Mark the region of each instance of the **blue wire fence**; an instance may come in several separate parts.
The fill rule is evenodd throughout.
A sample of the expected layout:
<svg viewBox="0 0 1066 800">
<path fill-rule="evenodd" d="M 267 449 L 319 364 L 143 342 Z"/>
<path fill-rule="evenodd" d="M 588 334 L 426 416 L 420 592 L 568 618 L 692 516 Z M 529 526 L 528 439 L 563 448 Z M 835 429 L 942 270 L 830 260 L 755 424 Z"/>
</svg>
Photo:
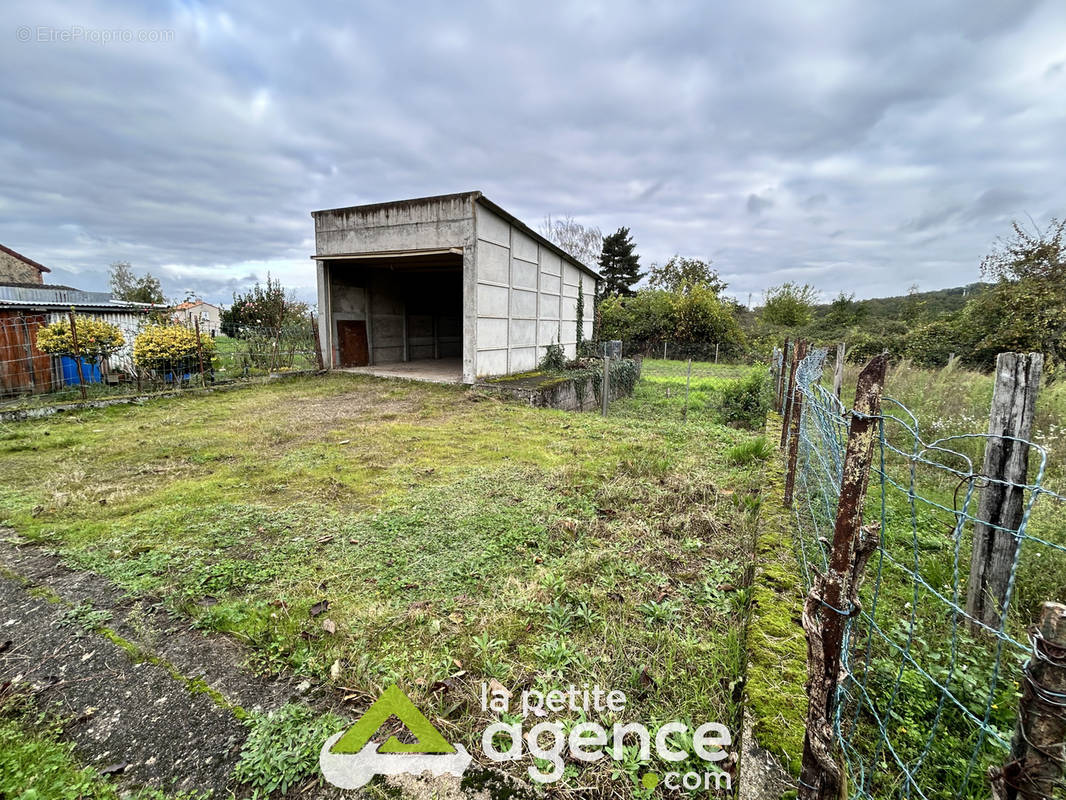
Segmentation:
<svg viewBox="0 0 1066 800">
<path fill-rule="evenodd" d="M 868 564 L 859 597 L 861 610 L 849 619 L 844 639 L 842 671 L 833 723 L 847 772 L 847 796 L 855 798 L 989 798 L 988 770 L 1003 765 L 1009 758 L 1024 665 L 1033 650 L 1026 631 L 1042 601 L 1058 599 L 1066 580 L 1065 499 L 1044 485 L 1048 462 L 1046 449 L 1030 441 L 1030 482 L 1023 486 L 1024 512 L 1020 526 L 1010 530 L 1017 542 L 1001 625 L 972 633 L 976 621 L 966 613 L 966 591 L 973 532 L 981 489 L 991 480 L 980 473 L 987 434 L 926 435 L 917 416 L 891 396 L 890 380 L 883 400 L 863 522 L 880 523 L 881 543 Z M 850 412 L 823 382 L 824 349 L 814 349 L 797 366 L 796 386 L 803 397 L 795 489 L 796 544 L 806 588 L 826 569 L 840 489 Z"/>
</svg>

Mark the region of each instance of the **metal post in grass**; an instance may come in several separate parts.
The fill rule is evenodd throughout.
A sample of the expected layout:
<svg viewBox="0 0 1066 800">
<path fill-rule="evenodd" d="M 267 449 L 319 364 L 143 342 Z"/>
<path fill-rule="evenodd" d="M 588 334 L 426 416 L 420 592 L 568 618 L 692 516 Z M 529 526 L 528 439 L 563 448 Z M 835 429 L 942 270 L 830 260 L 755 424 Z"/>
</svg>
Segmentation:
<svg viewBox="0 0 1066 800">
<path fill-rule="evenodd" d="M 719 343 L 716 343 L 715 350 L 715 358 L 714 363 L 716 364 L 718 363 L 719 351 Z"/>
<path fill-rule="evenodd" d="M 834 393 L 838 400 L 841 398 L 843 375 L 843 370 L 846 351 L 845 342 L 839 342 L 836 348 L 836 361 L 834 365 Z"/>
<path fill-rule="evenodd" d="M 691 357 L 688 357 L 685 397 L 685 402 L 683 414 L 683 422 L 687 423 L 688 410 L 689 404 L 689 395 L 691 379 L 692 363 Z"/>
<path fill-rule="evenodd" d="M 984 481 L 974 527 L 973 544 L 966 608 L 971 630 L 980 630 L 982 624 L 994 630 L 999 629 L 1008 598 L 1007 592 L 1019 542 L 1017 532 L 1023 518 L 1030 435 L 1043 364 L 1043 354 L 1002 353 L 997 357 L 996 378 L 981 476 Z"/>
<path fill-rule="evenodd" d="M 315 351 L 316 362 L 319 371 L 324 371 L 325 367 L 317 321 L 313 312 L 310 316 L 311 325 L 313 336 Z M 436 324 L 436 317 L 434 317 L 434 324 Z"/>
<path fill-rule="evenodd" d="M 1019 702 L 1018 717 L 1012 743 L 1011 760 L 1001 769 L 989 769 L 993 796 L 999 800 L 1041 800 L 1058 796 L 1054 793 L 1061 788 L 1066 764 L 1066 647 L 1066 605 L 1053 602 L 1044 602 L 1039 621 L 1031 630 L 1032 653 L 1024 668 L 1023 689 Z"/>
<path fill-rule="evenodd" d="M 665 340 L 663 343 L 663 360 L 665 361 L 667 358 L 667 343 Z"/>
<path fill-rule="evenodd" d="M 199 366 L 199 371 L 202 387 L 206 387 L 204 370 L 202 344 L 200 334 L 199 318 L 194 316 L 194 326 L 196 338 L 197 351 Z"/>
<path fill-rule="evenodd" d="M 789 436 L 786 467 L 784 498 L 784 506 L 791 509 L 794 489 L 800 437 L 800 425 L 802 417 L 802 390 L 797 381 L 793 380 L 793 388 L 789 406 L 789 413 L 784 422 L 785 429 Z M 796 346 L 795 360 L 797 363 L 806 356 L 807 342 L 801 339 Z"/>
<path fill-rule="evenodd" d="M 879 525 L 862 526 L 862 514 L 877 434 L 887 357 L 882 355 L 871 360 L 859 375 L 854 406 L 850 421 L 832 544 L 826 574 L 816 576 L 805 603 L 802 620 L 807 639 L 808 661 L 807 693 L 809 702 L 798 796 L 799 800 L 837 800 L 841 796 L 842 770 L 833 752 L 834 732 L 833 726 L 844 636 L 847 620 L 858 613 L 857 593 L 862 571 L 880 543 Z"/>
<path fill-rule="evenodd" d="M 79 380 L 80 393 L 83 401 L 87 400 L 87 395 L 79 344 L 78 340 L 75 313 L 73 307 L 68 313 L 71 329 L 72 344 L 74 352 L 77 372 Z"/>
<path fill-rule="evenodd" d="M 782 397 L 782 413 L 783 419 L 780 440 L 780 447 L 784 449 L 788 440 L 791 401 L 796 379 L 796 374 L 799 358 L 797 353 L 799 342 L 793 343 L 791 357 L 788 382 L 785 385 Z"/>
<path fill-rule="evenodd" d="M 608 350 L 608 344 L 604 341 L 603 362 L 603 375 L 601 385 L 601 415 L 605 418 L 608 414 L 608 400 L 610 385 L 609 364 L 610 362 Z"/>
</svg>

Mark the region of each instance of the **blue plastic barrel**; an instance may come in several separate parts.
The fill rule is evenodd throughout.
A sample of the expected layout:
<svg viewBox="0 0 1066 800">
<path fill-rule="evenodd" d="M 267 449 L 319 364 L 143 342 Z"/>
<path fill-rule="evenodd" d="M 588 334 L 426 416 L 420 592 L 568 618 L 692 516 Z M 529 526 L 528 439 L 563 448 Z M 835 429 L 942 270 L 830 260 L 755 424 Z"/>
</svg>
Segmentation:
<svg viewBox="0 0 1066 800">
<path fill-rule="evenodd" d="M 68 356 L 61 356 L 61 362 L 63 381 L 65 385 L 78 385 L 79 381 L 77 361 L 74 357 Z M 91 364 L 83 358 L 81 360 L 84 379 L 86 384 L 103 382 L 99 364 Z"/>
</svg>

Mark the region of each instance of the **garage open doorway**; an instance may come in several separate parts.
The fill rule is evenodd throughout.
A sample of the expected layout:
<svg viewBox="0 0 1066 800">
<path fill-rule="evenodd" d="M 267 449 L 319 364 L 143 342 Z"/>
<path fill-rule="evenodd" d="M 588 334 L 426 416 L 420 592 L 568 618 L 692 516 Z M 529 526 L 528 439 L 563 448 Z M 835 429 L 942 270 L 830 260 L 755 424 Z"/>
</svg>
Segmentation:
<svg viewBox="0 0 1066 800">
<path fill-rule="evenodd" d="M 333 368 L 356 370 L 377 375 L 443 382 L 460 382 L 462 369 L 463 323 L 463 265 L 461 253 L 445 252 L 428 254 L 410 254 L 330 260 L 324 264 L 329 276 L 330 348 Z"/>
</svg>

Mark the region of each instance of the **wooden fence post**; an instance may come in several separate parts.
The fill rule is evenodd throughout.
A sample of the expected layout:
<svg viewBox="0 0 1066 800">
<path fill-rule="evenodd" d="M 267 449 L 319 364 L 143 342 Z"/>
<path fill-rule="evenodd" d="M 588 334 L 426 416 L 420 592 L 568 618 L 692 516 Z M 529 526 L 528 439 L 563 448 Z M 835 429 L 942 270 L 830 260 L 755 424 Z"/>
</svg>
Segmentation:
<svg viewBox="0 0 1066 800">
<path fill-rule="evenodd" d="M 202 388 L 206 387 L 204 372 L 202 345 L 200 334 L 199 318 L 194 316 L 194 326 L 196 337 L 197 350 L 201 383 Z"/>
<path fill-rule="evenodd" d="M 836 361 L 834 367 L 834 393 L 838 400 L 841 398 L 843 375 L 843 371 L 845 355 L 845 343 L 841 342 L 837 344 L 836 353 Z"/>
<path fill-rule="evenodd" d="M 71 327 L 72 344 L 74 349 L 77 373 L 79 378 L 79 384 L 81 397 L 84 402 L 87 398 L 86 389 L 77 334 L 75 315 L 73 308 L 68 314 Z"/>
<path fill-rule="evenodd" d="M 782 348 L 781 367 L 776 388 L 775 401 L 775 411 L 780 414 L 783 412 L 784 394 L 786 386 L 789 349 L 789 338 L 786 337 Z"/>
<path fill-rule="evenodd" d="M 878 425 L 887 359 L 883 354 L 871 360 L 859 375 L 853 412 L 851 416 L 831 551 L 826 574 L 817 576 L 804 605 L 803 626 L 807 637 L 808 663 L 807 689 L 809 704 L 798 794 L 799 800 L 839 800 L 842 780 L 841 768 L 833 754 L 834 733 L 832 723 L 840 674 L 842 645 L 847 619 L 858 613 L 857 592 L 863 568 L 880 543 L 879 526 L 862 526 L 862 515 Z"/>
<path fill-rule="evenodd" d="M 989 436 L 986 441 L 982 474 L 986 484 L 981 490 L 977 519 L 974 525 L 973 546 L 966 605 L 971 631 L 981 630 L 980 622 L 998 631 L 1004 609 L 1008 584 L 1018 545 L 1016 534 L 1024 513 L 1024 491 L 1021 487 L 1026 483 L 1029 443 L 1036 399 L 1039 389 L 1043 360 L 1042 354 L 1000 353 L 997 359 L 996 380 L 990 415 Z"/>
<path fill-rule="evenodd" d="M 799 360 L 797 353 L 799 345 L 799 341 L 793 343 L 791 360 L 788 380 L 784 387 L 782 399 L 782 414 L 783 420 L 780 441 L 780 446 L 782 449 L 786 446 L 789 427 L 791 401 L 796 377 L 796 372 Z"/>
<path fill-rule="evenodd" d="M 789 405 L 789 412 L 784 424 L 789 436 L 789 445 L 787 455 L 784 496 L 784 504 L 785 508 L 791 508 L 794 490 L 800 438 L 801 434 L 800 423 L 801 425 L 803 395 L 794 371 L 793 375 L 791 399 Z M 807 344 L 805 340 L 800 340 L 796 345 L 795 362 L 799 362 L 806 356 Z"/>
</svg>

